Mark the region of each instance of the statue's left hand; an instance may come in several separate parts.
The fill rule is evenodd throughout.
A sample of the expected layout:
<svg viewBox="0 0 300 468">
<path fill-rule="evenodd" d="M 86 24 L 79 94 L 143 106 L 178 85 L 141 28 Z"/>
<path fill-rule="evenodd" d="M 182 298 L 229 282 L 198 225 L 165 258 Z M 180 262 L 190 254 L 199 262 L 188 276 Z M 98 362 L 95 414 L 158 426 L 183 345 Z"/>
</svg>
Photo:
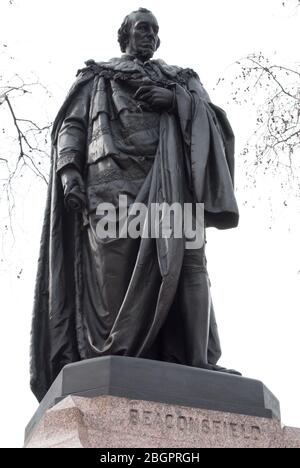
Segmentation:
<svg viewBox="0 0 300 468">
<path fill-rule="evenodd" d="M 168 89 L 157 86 L 141 86 L 136 92 L 134 97 L 138 100 L 144 101 L 149 105 L 155 110 L 160 111 L 169 111 L 173 106 L 173 102 L 174 96 L 172 91 Z"/>
</svg>

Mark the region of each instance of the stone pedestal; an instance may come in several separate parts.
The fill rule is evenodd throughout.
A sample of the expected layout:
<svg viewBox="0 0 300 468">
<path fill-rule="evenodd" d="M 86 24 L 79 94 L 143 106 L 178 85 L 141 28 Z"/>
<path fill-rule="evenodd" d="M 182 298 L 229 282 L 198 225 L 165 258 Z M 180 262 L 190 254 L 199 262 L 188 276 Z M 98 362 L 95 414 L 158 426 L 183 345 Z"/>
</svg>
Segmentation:
<svg viewBox="0 0 300 468">
<path fill-rule="evenodd" d="M 248 447 L 300 447 L 300 429 L 282 428 L 280 421 L 279 403 L 269 390 L 260 382 L 237 376 L 206 371 L 178 365 L 140 359 L 116 357 L 109 357 L 90 360 L 66 366 L 49 391 L 26 429 L 25 448 L 173 448 Z"/>
<path fill-rule="evenodd" d="M 278 420 L 248 416 L 152 402 L 107 396 L 103 396 L 92 398 L 69 396 L 46 412 L 26 443 L 26 448 L 161 448 L 245 448 L 300 447 L 300 429 L 282 428 Z"/>
</svg>

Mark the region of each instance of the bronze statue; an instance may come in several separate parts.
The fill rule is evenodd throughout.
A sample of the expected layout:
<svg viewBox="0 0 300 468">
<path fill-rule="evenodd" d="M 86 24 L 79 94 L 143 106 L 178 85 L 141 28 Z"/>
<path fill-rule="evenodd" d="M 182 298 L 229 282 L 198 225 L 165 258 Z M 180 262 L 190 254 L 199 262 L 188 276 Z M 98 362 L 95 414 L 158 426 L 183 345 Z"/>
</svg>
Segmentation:
<svg viewBox="0 0 300 468">
<path fill-rule="evenodd" d="M 119 194 L 126 194 L 129 206 L 135 202 L 149 204 L 158 202 L 173 203 L 204 203 L 205 225 L 223 229 L 234 228 L 238 223 L 238 210 L 233 189 L 234 167 L 234 136 L 223 110 L 212 104 L 196 73 L 152 58 L 160 43 L 158 35 L 159 27 L 156 19 L 150 11 L 142 8 L 126 17 L 119 31 L 119 42 L 124 55 L 106 62 L 87 61 L 85 68 L 79 71 L 77 78 L 55 120 L 52 136 L 53 142 L 51 173 L 37 278 L 33 320 L 31 358 L 31 387 L 38 399 L 42 398 L 63 366 L 75 361 L 108 355 L 121 355 L 168 361 L 207 369 L 227 371 L 216 364 L 221 354 L 218 333 L 211 299 L 204 247 L 186 250 L 184 238 L 171 237 L 167 240 L 156 238 L 121 238 L 101 240 L 97 237 L 98 207 L 100 203 L 109 203 L 117 207 Z"/>
</svg>

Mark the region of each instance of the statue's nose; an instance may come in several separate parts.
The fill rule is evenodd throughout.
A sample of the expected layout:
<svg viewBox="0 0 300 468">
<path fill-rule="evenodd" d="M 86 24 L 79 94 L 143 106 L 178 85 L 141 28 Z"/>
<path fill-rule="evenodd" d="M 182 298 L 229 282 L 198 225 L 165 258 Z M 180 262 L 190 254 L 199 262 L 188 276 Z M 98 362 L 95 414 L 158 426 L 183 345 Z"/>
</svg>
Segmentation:
<svg viewBox="0 0 300 468">
<path fill-rule="evenodd" d="M 147 35 L 147 38 L 150 40 L 154 41 L 156 37 L 155 32 L 153 31 L 149 31 Z"/>
</svg>

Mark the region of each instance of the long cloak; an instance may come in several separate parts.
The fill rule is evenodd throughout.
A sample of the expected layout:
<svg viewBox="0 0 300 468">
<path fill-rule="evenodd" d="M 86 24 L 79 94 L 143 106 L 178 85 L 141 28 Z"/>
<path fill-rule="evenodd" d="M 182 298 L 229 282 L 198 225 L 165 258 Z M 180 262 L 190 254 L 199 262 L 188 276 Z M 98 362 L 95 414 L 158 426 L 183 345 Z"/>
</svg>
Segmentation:
<svg viewBox="0 0 300 468">
<path fill-rule="evenodd" d="M 52 138 L 51 169 L 38 266 L 32 327 L 31 364 L 31 388 L 40 401 L 57 375 L 66 364 L 91 357 L 86 348 L 86 323 L 83 296 L 85 278 L 83 272 L 84 228 L 81 215 L 72 213 L 66 210 L 63 191 L 57 169 L 57 137 L 69 105 L 89 80 L 135 80 L 140 84 L 145 83 L 137 71 L 121 61 L 112 61 L 105 64 L 94 64 L 81 71 L 54 123 Z M 184 203 L 186 187 L 188 186 L 194 202 L 204 203 L 206 225 L 224 229 L 235 227 L 238 222 L 238 210 L 233 189 L 234 165 L 234 136 L 224 112 L 211 103 L 196 74 L 156 61 L 167 80 L 176 90 L 177 117 L 167 112 L 161 115 L 159 143 L 155 159 L 137 197 L 148 205 L 153 202 Z M 104 337 L 101 349 L 96 355 L 115 354 L 139 357 L 149 357 L 160 333 L 166 323 L 176 295 L 185 252 L 185 240 L 172 236 L 168 239 L 140 239 L 122 305 L 115 316 L 108 335 Z M 211 363 L 215 363 L 220 355 L 220 346 L 212 308 L 209 342 L 207 353 Z"/>
</svg>

